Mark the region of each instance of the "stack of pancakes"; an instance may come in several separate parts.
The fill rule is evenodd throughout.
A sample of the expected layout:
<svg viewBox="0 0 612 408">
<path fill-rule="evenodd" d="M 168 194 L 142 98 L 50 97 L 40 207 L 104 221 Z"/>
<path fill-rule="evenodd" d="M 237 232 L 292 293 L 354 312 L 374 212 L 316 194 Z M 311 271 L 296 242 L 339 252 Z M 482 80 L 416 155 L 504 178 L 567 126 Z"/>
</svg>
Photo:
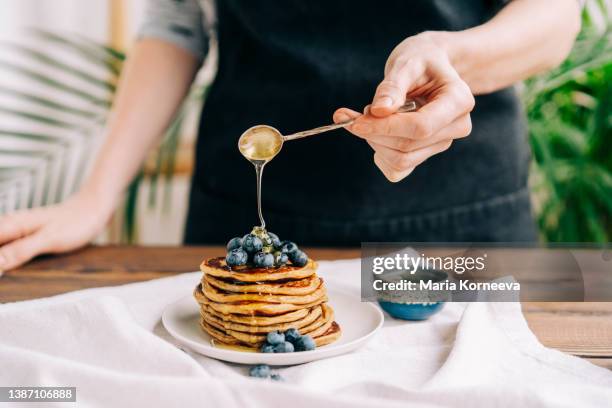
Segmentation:
<svg viewBox="0 0 612 408">
<path fill-rule="evenodd" d="M 255 268 L 251 266 L 228 267 L 224 258 L 214 258 L 203 261 L 200 268 L 204 273 L 201 283 L 195 288 L 194 295 L 200 306 L 201 326 L 214 340 L 214 344 L 236 348 L 254 350 L 260 349 L 266 339 L 267 333 L 295 328 L 303 335 L 308 334 L 313 338 L 317 346 L 328 344 L 339 338 L 341 334 L 340 326 L 335 322 L 332 308 L 327 304 L 328 300 L 323 280 L 316 274 L 317 264 L 311 260 L 303 267 L 294 266 L 289 264 L 278 268 Z"/>
</svg>

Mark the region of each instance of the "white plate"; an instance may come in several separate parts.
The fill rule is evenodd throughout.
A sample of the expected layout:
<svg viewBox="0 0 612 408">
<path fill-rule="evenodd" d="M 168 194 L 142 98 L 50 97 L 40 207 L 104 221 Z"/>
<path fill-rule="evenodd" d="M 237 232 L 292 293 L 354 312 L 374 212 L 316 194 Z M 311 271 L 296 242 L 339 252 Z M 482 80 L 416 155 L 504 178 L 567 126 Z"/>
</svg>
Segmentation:
<svg viewBox="0 0 612 408">
<path fill-rule="evenodd" d="M 328 291 L 329 303 L 334 310 L 335 318 L 342 330 L 342 335 L 340 339 L 330 344 L 311 351 L 287 353 L 273 353 L 245 352 L 211 346 L 211 337 L 200 329 L 199 322 L 199 308 L 193 296 L 187 296 L 168 306 L 164 311 L 162 317 L 163 324 L 167 330 L 180 344 L 209 357 L 230 362 L 246 364 L 288 365 L 299 364 L 330 357 L 350 352 L 366 343 L 382 326 L 384 319 L 383 315 L 378 307 L 370 303 L 361 302 L 358 297 L 338 291 Z"/>
</svg>

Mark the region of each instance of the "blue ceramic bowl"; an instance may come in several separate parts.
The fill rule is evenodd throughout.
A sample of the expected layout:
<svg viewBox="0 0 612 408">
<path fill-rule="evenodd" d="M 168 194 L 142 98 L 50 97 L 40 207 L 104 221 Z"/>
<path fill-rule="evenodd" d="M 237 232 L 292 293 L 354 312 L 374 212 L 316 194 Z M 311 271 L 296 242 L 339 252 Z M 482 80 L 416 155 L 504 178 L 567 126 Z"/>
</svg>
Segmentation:
<svg viewBox="0 0 612 408">
<path fill-rule="evenodd" d="M 381 308 L 391 316 L 398 319 L 416 321 L 421 321 L 427 319 L 439 311 L 443 308 L 444 302 L 420 303 L 397 303 L 385 301 L 379 301 Z"/>
<path fill-rule="evenodd" d="M 395 301 L 396 297 L 389 298 L 385 296 L 381 296 L 378 301 L 382 309 L 394 318 L 413 321 L 420 321 L 425 320 L 441 310 L 444 305 L 444 301 L 422 303 L 418 302 L 402 301 Z M 442 271 L 430 270 L 422 270 L 413 275 L 395 275 L 411 281 L 427 281 L 440 282 L 448 278 L 448 274 Z"/>
</svg>

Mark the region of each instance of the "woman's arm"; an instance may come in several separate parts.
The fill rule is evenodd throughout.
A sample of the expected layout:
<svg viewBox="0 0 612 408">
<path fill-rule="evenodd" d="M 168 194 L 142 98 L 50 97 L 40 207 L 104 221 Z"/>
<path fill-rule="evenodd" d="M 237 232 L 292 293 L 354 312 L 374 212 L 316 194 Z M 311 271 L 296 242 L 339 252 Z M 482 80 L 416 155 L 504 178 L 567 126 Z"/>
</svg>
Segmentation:
<svg viewBox="0 0 612 408">
<path fill-rule="evenodd" d="M 471 131 L 470 113 L 474 105 L 473 95 L 498 90 L 558 64 L 567 56 L 580 27 L 580 8 L 578 0 L 514 0 L 495 17 L 483 25 L 459 32 L 427 32 L 406 39 L 395 48 L 387 60 L 384 80 L 379 84 L 366 116 L 344 107 L 334 113 L 335 122 L 359 117 L 347 130 L 367 140 L 374 151 L 374 162 L 390 181 L 397 182 L 409 175 L 417 166 L 432 156 L 448 149 L 454 139 L 467 136 Z M 419 99 L 425 103 L 416 113 L 395 113 L 408 97 Z"/>
<path fill-rule="evenodd" d="M 138 42 L 130 53 L 127 64 L 120 81 L 118 91 L 108 123 L 108 137 L 100 152 L 95 166 L 83 189 L 114 202 L 123 192 L 141 166 L 147 153 L 167 128 L 190 87 L 199 66 L 198 61 L 194 55 L 170 43 L 155 39 L 143 39 Z"/>
<path fill-rule="evenodd" d="M 446 49 L 452 64 L 462 78 L 470 87 L 474 94 L 483 94 L 498 90 L 543 71 L 553 68 L 561 63 L 569 53 L 581 26 L 580 11 L 580 1 L 574 0 L 513 0 L 492 19 L 483 25 L 455 33 L 445 32 L 431 33 L 433 40 Z"/>
<path fill-rule="evenodd" d="M 191 85 L 199 64 L 198 58 L 184 49 L 166 42 L 154 39 L 143 39 L 136 43 L 130 54 L 123 72 L 107 128 L 108 134 L 91 173 L 79 192 L 61 204 L 13 213 L 0 219 L 0 271 L 13 268 L 42 253 L 67 251 L 86 244 L 104 227 L 115 208 L 124 190 L 139 169 L 148 151 L 166 129 Z"/>
</svg>

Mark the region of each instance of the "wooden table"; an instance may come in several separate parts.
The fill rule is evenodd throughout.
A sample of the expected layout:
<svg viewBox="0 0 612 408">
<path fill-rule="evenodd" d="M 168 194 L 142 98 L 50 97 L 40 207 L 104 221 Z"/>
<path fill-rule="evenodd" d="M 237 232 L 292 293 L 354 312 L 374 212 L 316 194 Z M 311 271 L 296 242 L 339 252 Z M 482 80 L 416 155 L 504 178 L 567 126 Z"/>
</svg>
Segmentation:
<svg viewBox="0 0 612 408">
<path fill-rule="evenodd" d="M 20 269 L 4 273 L 0 280 L 0 302 L 7 302 L 38 298 L 91 287 L 108 286 L 153 279 L 196 270 L 202 259 L 225 253 L 222 247 L 147 247 L 107 246 L 103 247 L 90 247 L 68 255 L 40 258 Z M 585 358 L 597 365 L 612 369 L 612 303 L 522 303 L 523 311 L 530 328 L 544 345 Z M 319 260 L 359 257 L 360 249 L 307 249 L 309 255 Z"/>
</svg>

